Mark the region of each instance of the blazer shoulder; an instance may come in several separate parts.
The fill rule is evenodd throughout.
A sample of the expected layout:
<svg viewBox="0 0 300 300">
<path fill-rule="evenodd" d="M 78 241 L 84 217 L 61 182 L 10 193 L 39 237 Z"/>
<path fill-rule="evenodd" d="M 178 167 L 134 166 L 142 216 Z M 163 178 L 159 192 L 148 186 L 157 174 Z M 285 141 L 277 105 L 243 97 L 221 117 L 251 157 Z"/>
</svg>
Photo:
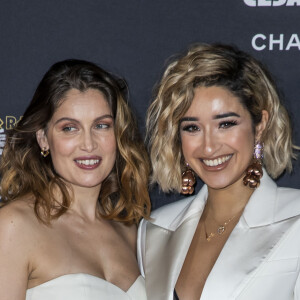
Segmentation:
<svg viewBox="0 0 300 300">
<path fill-rule="evenodd" d="M 178 215 L 182 214 L 185 209 L 188 208 L 196 196 L 191 196 L 174 202 L 163 206 L 153 211 L 151 214 L 150 220 L 147 222 L 150 222 L 161 227 L 168 228 L 171 223 L 178 217 Z"/>
<path fill-rule="evenodd" d="M 289 188 L 283 187 L 278 187 L 277 192 L 277 201 L 276 206 L 277 216 L 281 219 L 287 218 L 300 215 L 300 190 L 298 189 Z"/>
<path fill-rule="evenodd" d="M 300 200 L 300 189 L 297 189 L 285 187 L 278 187 L 278 196 L 283 199 L 290 201 Z"/>
</svg>

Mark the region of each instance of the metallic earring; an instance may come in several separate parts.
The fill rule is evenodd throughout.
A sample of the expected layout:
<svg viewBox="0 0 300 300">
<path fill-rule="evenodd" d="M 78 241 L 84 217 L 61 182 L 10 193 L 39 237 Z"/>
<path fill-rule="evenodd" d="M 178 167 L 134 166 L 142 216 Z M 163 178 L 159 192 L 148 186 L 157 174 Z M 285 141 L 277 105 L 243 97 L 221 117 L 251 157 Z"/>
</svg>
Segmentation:
<svg viewBox="0 0 300 300">
<path fill-rule="evenodd" d="M 186 168 L 187 168 L 182 174 L 182 186 L 181 193 L 184 194 L 192 194 L 194 191 L 194 185 L 196 182 L 195 176 L 193 171 L 190 168 L 187 162 L 186 164 Z"/>
<path fill-rule="evenodd" d="M 46 149 L 46 147 L 43 147 L 43 148 L 40 153 L 41 153 L 41 154 L 44 158 L 48 156 L 49 154 L 49 149 Z"/>
<path fill-rule="evenodd" d="M 258 141 L 255 145 L 254 148 L 253 158 L 253 162 L 251 165 L 250 164 L 246 170 L 246 174 L 243 180 L 244 185 L 247 186 L 247 185 L 251 188 L 255 188 L 259 187 L 260 183 L 260 179 L 261 179 L 263 175 L 262 164 L 264 145 Z"/>
</svg>

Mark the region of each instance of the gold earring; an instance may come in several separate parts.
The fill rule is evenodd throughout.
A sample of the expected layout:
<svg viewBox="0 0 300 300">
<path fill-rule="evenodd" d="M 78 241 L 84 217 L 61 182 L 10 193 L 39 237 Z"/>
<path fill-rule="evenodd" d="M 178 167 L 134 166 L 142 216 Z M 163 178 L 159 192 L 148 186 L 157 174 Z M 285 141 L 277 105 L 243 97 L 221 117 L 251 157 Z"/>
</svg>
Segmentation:
<svg viewBox="0 0 300 300">
<path fill-rule="evenodd" d="M 181 193 L 184 194 L 192 194 L 194 191 L 194 185 L 196 182 L 195 176 L 193 171 L 190 168 L 187 162 L 186 164 L 186 168 L 187 168 L 182 174 L 182 186 Z"/>
<path fill-rule="evenodd" d="M 247 185 L 251 188 L 256 189 L 260 184 L 260 179 L 261 179 L 263 175 L 262 164 L 263 152 L 264 148 L 264 144 L 257 141 L 254 147 L 253 159 L 253 163 L 251 165 L 250 164 L 246 170 L 246 174 L 243 180 L 244 185 L 247 186 Z"/>
<path fill-rule="evenodd" d="M 43 147 L 43 148 L 40 153 L 41 153 L 41 154 L 44 158 L 48 156 L 49 154 L 49 149 L 46 149 L 46 147 Z"/>
</svg>

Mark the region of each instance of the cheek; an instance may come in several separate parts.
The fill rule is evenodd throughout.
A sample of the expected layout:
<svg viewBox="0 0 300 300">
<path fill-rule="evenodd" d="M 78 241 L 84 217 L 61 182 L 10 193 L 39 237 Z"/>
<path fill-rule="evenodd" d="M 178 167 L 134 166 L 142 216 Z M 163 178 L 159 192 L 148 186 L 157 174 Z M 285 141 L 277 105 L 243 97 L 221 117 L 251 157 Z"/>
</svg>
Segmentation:
<svg viewBox="0 0 300 300">
<path fill-rule="evenodd" d="M 53 153 L 51 154 L 55 154 L 59 156 L 66 156 L 72 153 L 73 152 L 75 147 L 76 147 L 76 143 L 72 140 L 65 139 L 67 140 L 59 140 L 51 144 L 50 145 L 50 151 Z M 52 148 L 52 152 L 51 150 Z"/>
<path fill-rule="evenodd" d="M 181 136 L 181 146 L 182 152 L 184 157 L 188 157 L 187 156 L 190 151 L 190 144 L 189 144 L 187 139 L 183 136 Z"/>
<path fill-rule="evenodd" d="M 100 142 L 101 146 L 101 147 L 105 152 L 110 153 L 114 155 L 116 154 L 117 146 L 116 140 L 114 135 L 110 135 L 112 136 L 108 136 L 101 138 Z"/>
<path fill-rule="evenodd" d="M 195 137 L 188 136 L 184 135 L 181 135 L 181 146 L 183 155 L 186 157 L 190 155 L 199 148 L 201 141 Z"/>
<path fill-rule="evenodd" d="M 251 159 L 252 159 L 253 154 L 254 140 L 254 135 L 252 131 L 248 130 L 243 130 L 245 131 L 240 131 L 238 134 L 230 136 L 227 139 L 227 144 L 231 146 L 233 148 L 243 157 L 243 160 L 247 161 Z"/>
<path fill-rule="evenodd" d="M 49 139 L 49 145 L 50 153 L 53 165 L 55 169 L 59 169 L 59 167 L 63 162 L 63 164 L 67 163 L 67 162 L 66 158 L 70 157 L 74 152 L 76 145 L 77 144 L 73 141 L 75 140 L 67 139 Z"/>
</svg>

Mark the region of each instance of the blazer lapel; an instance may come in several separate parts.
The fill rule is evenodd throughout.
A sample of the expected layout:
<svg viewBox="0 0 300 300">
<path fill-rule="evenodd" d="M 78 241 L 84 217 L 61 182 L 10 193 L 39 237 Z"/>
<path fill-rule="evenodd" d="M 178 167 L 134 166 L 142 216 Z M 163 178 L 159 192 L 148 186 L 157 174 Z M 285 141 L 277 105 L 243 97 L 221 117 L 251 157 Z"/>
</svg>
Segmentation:
<svg viewBox="0 0 300 300">
<path fill-rule="evenodd" d="M 274 224 L 276 217 L 275 211 L 277 195 L 277 185 L 265 174 L 261 187 L 254 192 L 249 201 L 240 220 L 232 232 L 220 254 L 210 274 L 207 279 L 204 289 L 202 293 L 201 300 L 221 299 L 235 299 L 255 274 L 258 268 L 262 266 L 263 264 L 273 252 L 275 246 L 289 228 L 294 219 L 277 220 Z"/>
<path fill-rule="evenodd" d="M 290 227 L 291 219 L 269 226 L 250 228 L 242 217 L 230 236 L 219 256 L 206 282 L 204 289 L 202 293 L 201 300 L 221 299 L 236 299 L 236 297 L 252 278 L 256 271 L 271 254 L 274 247 Z"/>
<path fill-rule="evenodd" d="M 145 271 L 146 284 L 146 288 L 149 300 L 173 300 L 173 296 L 172 292 L 176 283 L 178 277 L 192 239 L 200 217 L 198 213 L 188 219 L 174 232 L 165 230 L 150 223 L 147 224 L 146 255 L 145 263 L 146 265 Z M 151 245 L 155 244 L 155 247 L 150 247 Z M 155 248 L 155 252 L 151 250 Z"/>
<path fill-rule="evenodd" d="M 146 289 L 149 300 L 173 300 L 173 293 L 175 285 L 197 226 L 205 205 L 207 190 L 203 189 L 194 200 L 187 208 L 183 208 L 181 212 L 170 225 L 166 228 L 159 226 L 155 221 L 147 223 L 146 247 L 145 258 L 144 262 L 145 266 Z"/>
</svg>

